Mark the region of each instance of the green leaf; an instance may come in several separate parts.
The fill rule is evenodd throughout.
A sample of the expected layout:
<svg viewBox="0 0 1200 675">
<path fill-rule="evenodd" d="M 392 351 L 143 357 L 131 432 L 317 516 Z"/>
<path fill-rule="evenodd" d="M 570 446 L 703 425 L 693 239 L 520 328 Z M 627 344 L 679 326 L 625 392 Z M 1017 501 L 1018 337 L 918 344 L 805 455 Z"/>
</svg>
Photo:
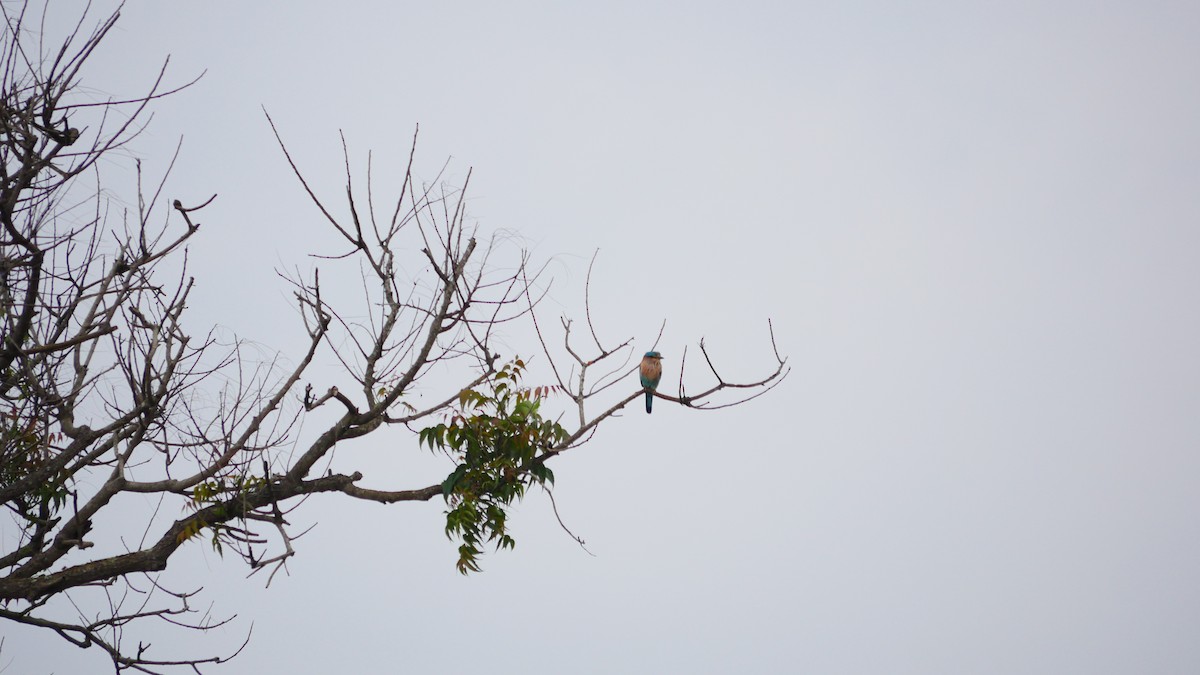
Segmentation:
<svg viewBox="0 0 1200 675">
<path fill-rule="evenodd" d="M 537 464 L 530 468 L 530 472 L 539 482 L 543 483 L 548 482 L 552 484 L 554 483 L 554 475 L 552 471 L 544 464 Z"/>
<path fill-rule="evenodd" d="M 448 499 L 454 491 L 458 484 L 466 474 L 467 468 L 466 464 L 460 464 L 447 478 L 442 485 L 442 491 L 444 498 Z"/>
</svg>

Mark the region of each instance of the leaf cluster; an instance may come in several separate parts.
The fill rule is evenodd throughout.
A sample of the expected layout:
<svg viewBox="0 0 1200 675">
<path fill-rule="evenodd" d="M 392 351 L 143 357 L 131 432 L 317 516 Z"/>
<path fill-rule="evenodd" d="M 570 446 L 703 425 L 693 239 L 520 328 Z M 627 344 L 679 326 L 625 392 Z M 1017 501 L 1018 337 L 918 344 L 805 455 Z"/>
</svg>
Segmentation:
<svg viewBox="0 0 1200 675">
<path fill-rule="evenodd" d="M 570 433 L 555 421 L 543 419 L 540 408 L 546 387 L 529 389 L 519 386 L 526 364 L 519 359 L 504 365 L 482 388 L 462 390 L 458 398 L 458 407 L 447 422 L 423 429 L 419 435 L 421 444 L 446 453 L 456 461 L 457 466 L 442 484 L 442 493 L 448 505 L 445 530 L 447 537 L 460 541 L 457 568 L 463 574 L 480 571 L 479 560 L 484 545 L 491 543 L 498 550 L 515 547 L 515 542 L 507 528 L 507 508 L 524 495 L 529 486 L 554 482 L 553 472 L 545 465 L 543 456 L 568 438 Z"/>
<path fill-rule="evenodd" d="M 49 432 L 43 415 L 23 415 L 15 406 L 0 417 L 0 490 L 4 490 L 46 469 L 56 455 L 53 444 L 63 438 L 61 433 Z M 64 468 L 50 471 L 46 478 L 38 481 L 28 490 L 17 491 L 5 505 L 20 517 L 22 525 L 27 529 L 50 519 L 66 504 L 70 494 L 70 473 Z M 27 396 L 22 393 L 19 398 L 23 399 Z"/>
<path fill-rule="evenodd" d="M 226 511 L 243 513 L 249 510 L 244 503 L 241 509 L 230 510 L 225 506 L 235 504 L 240 500 L 244 502 L 249 495 L 268 487 L 268 481 L 262 477 L 252 476 L 221 477 L 198 484 L 192 489 L 192 499 L 188 506 L 197 511 L 207 505 L 218 505 L 213 514 L 223 519 L 227 515 Z M 181 543 L 196 536 L 206 527 L 212 530 L 211 544 L 214 551 L 223 556 L 222 537 L 240 534 L 240 531 L 221 522 L 210 522 L 199 513 L 187 523 L 177 536 L 177 542 Z"/>
</svg>

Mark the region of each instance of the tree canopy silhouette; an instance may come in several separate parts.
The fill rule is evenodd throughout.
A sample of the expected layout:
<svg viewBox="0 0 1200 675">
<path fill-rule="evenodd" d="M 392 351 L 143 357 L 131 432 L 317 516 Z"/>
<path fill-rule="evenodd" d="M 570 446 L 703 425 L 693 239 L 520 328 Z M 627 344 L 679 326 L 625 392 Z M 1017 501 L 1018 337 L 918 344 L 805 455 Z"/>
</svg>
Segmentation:
<svg viewBox="0 0 1200 675">
<path fill-rule="evenodd" d="M 245 355 L 242 343 L 218 340 L 214 329 L 189 325 L 186 309 L 194 281 L 188 276 L 185 244 L 202 233 L 200 213 L 217 196 L 164 195 L 165 176 L 143 191 L 130 211 L 111 208 L 100 159 L 125 161 L 118 151 L 136 135 L 153 100 L 181 89 L 165 85 L 166 66 L 147 91 L 128 99 L 92 100 L 79 94 L 88 59 L 119 19 L 116 13 L 90 27 L 84 18 L 66 38 L 51 43 L 26 5 L 15 10 L 5 3 L 0 105 L 0 500 L 16 527 L 3 529 L 0 541 L 0 618 L 55 632 L 78 647 L 99 647 L 119 670 L 150 672 L 220 663 L 231 655 L 180 658 L 137 640 L 137 626 L 154 619 L 201 630 L 221 624 L 192 609 L 193 590 L 169 589 L 156 577 L 196 539 L 270 577 L 297 551 L 287 514 L 317 492 L 387 504 L 444 499 L 447 535 L 457 542 L 457 568 L 472 573 L 486 548 L 511 548 L 507 508 L 531 488 L 553 483 L 549 460 L 594 438 L 598 427 L 646 393 L 637 383 L 634 340 L 606 345 L 587 311 L 587 342 L 577 339 L 570 319 L 551 327 L 539 316 L 539 275 L 526 254 L 485 236 L 466 219 L 466 182 L 449 188 L 439 176 L 425 184 L 414 177 L 415 135 L 402 185 L 384 203 L 370 176 L 360 183 L 346 149 L 344 199 L 329 203 L 310 185 L 269 117 L 283 156 L 312 205 L 345 245 L 321 254 L 327 264 L 354 261 L 364 280 L 362 306 L 350 312 L 323 297 L 320 272 L 288 278 L 306 345 L 300 353 L 268 362 Z M 450 471 L 410 485 L 366 484 L 362 471 L 332 471 L 333 449 L 385 428 L 411 431 L 412 451 L 445 453 Z M 701 410 L 737 405 L 772 388 L 788 373 L 767 326 L 767 342 L 777 366 L 749 382 L 724 378 L 700 341 L 703 373 L 689 378 L 680 359 L 677 387 L 664 382 L 652 395 L 671 403 Z M 538 339 L 524 347 L 526 357 L 545 358 L 555 380 L 532 388 L 523 383 L 527 362 L 514 355 L 502 357 L 494 343 L 499 325 L 528 321 Z M 150 497 L 138 523 L 123 517 L 120 532 L 93 529 L 98 517 L 128 494 Z M 439 367 L 461 379 L 420 406 L 407 394 Z M 356 384 L 349 391 L 322 383 L 312 365 L 330 359 Z M 550 395 L 573 411 L 557 422 L 543 413 Z M 312 417 L 301 435 L 297 422 L 321 408 L 336 414 Z"/>
</svg>

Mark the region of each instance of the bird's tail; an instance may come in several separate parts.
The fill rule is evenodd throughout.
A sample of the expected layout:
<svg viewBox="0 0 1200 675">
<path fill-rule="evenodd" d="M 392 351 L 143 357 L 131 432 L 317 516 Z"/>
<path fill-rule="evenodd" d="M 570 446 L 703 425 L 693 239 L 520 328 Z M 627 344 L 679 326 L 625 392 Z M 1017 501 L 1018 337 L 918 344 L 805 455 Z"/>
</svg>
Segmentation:
<svg viewBox="0 0 1200 675">
<path fill-rule="evenodd" d="M 652 403 L 654 396 L 649 390 L 645 394 L 645 407 L 647 414 L 652 413 Z"/>
</svg>

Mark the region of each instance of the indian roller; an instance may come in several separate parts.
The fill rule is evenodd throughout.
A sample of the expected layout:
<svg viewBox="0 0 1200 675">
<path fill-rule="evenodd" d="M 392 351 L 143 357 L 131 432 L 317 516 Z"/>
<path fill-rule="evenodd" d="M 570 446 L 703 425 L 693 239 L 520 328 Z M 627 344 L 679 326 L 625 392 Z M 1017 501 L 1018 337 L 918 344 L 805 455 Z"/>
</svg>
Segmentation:
<svg viewBox="0 0 1200 675">
<path fill-rule="evenodd" d="M 661 379 L 662 372 L 661 357 L 660 353 L 656 351 L 650 351 L 645 354 L 640 365 L 640 383 L 646 389 L 645 396 L 645 407 L 648 414 L 652 412 L 653 391 L 655 391 Z"/>
</svg>

